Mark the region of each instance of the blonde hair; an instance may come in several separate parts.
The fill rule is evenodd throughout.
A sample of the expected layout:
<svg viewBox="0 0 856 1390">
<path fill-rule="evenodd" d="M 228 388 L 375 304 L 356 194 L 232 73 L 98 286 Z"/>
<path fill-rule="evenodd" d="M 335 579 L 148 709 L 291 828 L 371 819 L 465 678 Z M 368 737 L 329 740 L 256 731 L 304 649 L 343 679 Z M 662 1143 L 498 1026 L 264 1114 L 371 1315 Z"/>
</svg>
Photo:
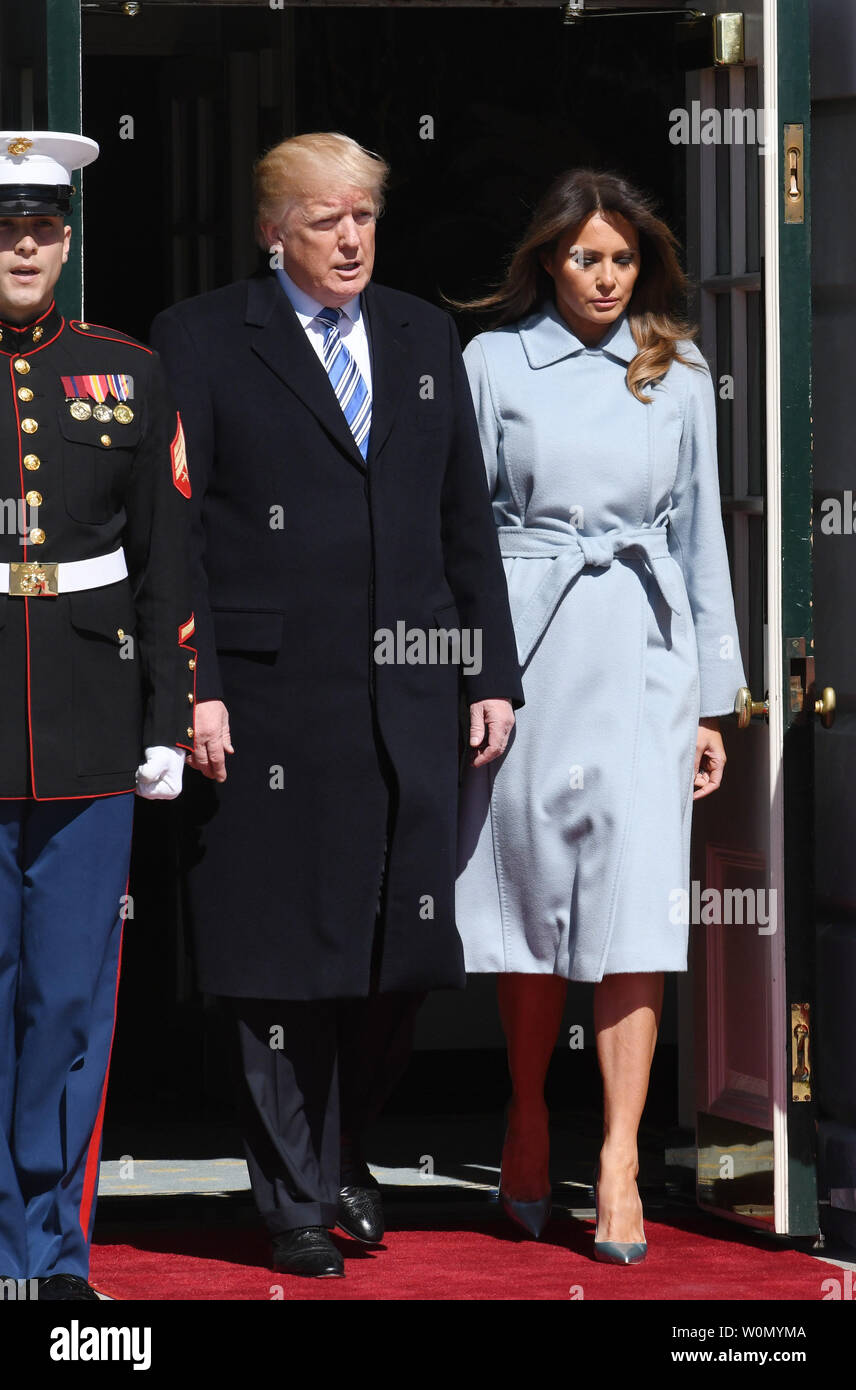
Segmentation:
<svg viewBox="0 0 856 1390">
<path fill-rule="evenodd" d="M 275 145 L 256 161 L 253 170 L 254 195 L 256 212 L 256 235 L 260 245 L 268 249 L 260 228 L 266 223 L 279 224 L 296 203 L 327 186 L 336 184 L 366 190 L 374 203 L 376 217 L 381 214 L 389 166 L 379 155 L 365 149 L 349 137 L 337 132 L 320 132 L 294 136 Z"/>
<path fill-rule="evenodd" d="M 646 385 L 662 379 L 674 360 L 704 370 L 701 364 L 681 354 L 678 346 L 681 340 L 692 340 L 696 333 L 681 311 L 688 284 L 678 258 L 678 242 L 668 226 L 656 215 L 653 200 L 619 175 L 585 168 L 566 171 L 556 178 L 534 210 L 528 228 L 512 256 L 502 283 L 491 293 L 468 302 L 446 300 L 454 308 L 464 310 L 493 310 L 497 326 L 520 320 L 546 300 L 554 298 L 554 282 L 540 260 L 543 251 L 553 252 L 564 233 L 577 230 L 595 213 L 609 221 L 618 214 L 636 229 L 640 246 L 640 269 L 626 314 L 638 352 L 627 368 L 626 385 L 635 397 L 646 404 L 654 398 L 643 393 Z"/>
</svg>

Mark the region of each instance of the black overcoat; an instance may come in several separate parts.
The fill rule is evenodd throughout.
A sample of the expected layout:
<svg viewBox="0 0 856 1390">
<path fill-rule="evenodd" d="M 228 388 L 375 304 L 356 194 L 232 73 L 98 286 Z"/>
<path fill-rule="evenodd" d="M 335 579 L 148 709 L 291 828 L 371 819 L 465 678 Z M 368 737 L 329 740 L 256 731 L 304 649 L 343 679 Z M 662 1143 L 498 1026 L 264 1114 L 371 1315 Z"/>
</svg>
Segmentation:
<svg viewBox="0 0 856 1390">
<path fill-rule="evenodd" d="M 374 947 L 381 990 L 461 986 L 464 978 L 461 944 L 453 922 L 459 752 L 459 697 L 523 699 L 516 648 L 472 403 L 453 322 L 447 314 L 407 294 L 370 284 L 362 296 L 372 354 L 372 426 L 367 464 L 358 452 L 325 372 L 273 271 L 263 273 L 175 306 L 156 317 L 151 338 L 164 360 L 185 426 L 192 486 L 194 598 L 199 700 L 223 698 L 229 710 L 234 748 L 224 785 L 190 775 L 184 800 L 191 819 L 190 907 L 201 988 L 217 994 L 308 999 L 366 995 Z M 455 664 L 377 660 L 377 633 L 463 628 L 481 633 L 481 670 L 468 675 Z M 381 934 L 374 927 L 387 831 L 390 831 Z"/>
</svg>

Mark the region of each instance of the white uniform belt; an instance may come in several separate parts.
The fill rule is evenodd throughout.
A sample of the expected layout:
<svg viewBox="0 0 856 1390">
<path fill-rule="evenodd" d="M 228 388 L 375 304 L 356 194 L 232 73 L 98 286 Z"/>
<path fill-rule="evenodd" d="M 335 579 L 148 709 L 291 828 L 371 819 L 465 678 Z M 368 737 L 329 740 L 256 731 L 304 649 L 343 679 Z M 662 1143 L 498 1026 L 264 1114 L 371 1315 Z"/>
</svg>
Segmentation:
<svg viewBox="0 0 856 1390">
<path fill-rule="evenodd" d="M 109 554 L 78 561 L 54 562 L 27 561 L 8 563 L 0 562 L 0 593 L 28 596 L 57 595 L 103 587 L 118 582 L 128 574 L 123 548 Z"/>
</svg>

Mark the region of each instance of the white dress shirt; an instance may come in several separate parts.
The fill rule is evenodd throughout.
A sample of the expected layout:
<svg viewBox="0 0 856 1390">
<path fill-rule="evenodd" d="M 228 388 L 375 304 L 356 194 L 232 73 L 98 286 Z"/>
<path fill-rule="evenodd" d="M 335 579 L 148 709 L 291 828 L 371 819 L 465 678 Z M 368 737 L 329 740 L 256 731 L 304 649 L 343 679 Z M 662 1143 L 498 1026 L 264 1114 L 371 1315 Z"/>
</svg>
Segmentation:
<svg viewBox="0 0 856 1390">
<path fill-rule="evenodd" d="M 360 295 L 356 295 L 341 306 L 342 312 L 338 325 L 340 338 L 354 358 L 370 394 L 372 390 L 371 360 L 369 344 L 364 317 L 361 310 Z M 317 314 L 324 306 L 322 302 L 314 299 L 297 286 L 283 269 L 277 268 L 276 273 L 282 287 L 288 297 L 313 348 L 323 365 L 324 339 L 328 326 L 317 319 Z"/>
</svg>

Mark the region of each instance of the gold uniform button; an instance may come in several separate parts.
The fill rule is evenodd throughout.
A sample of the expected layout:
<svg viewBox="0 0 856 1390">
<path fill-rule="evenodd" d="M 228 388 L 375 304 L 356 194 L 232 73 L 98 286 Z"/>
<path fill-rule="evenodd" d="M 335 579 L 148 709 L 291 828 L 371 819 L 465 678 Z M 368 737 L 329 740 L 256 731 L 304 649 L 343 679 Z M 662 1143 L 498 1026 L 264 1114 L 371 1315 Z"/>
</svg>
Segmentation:
<svg viewBox="0 0 856 1390">
<path fill-rule="evenodd" d="M 14 363 L 14 367 L 15 371 L 21 374 L 26 374 L 30 372 L 31 368 L 29 362 L 23 358 L 17 358 Z"/>
<path fill-rule="evenodd" d="M 188 738 L 193 739 L 194 735 L 194 731 L 192 727 L 188 727 L 186 732 Z"/>
<path fill-rule="evenodd" d="M 42 505 L 43 501 L 43 497 L 40 492 L 33 490 L 27 492 L 25 498 L 27 504 L 32 507 L 38 507 Z"/>
<path fill-rule="evenodd" d="M 19 399 L 25 402 L 29 402 L 33 399 L 34 395 L 33 391 L 30 388 L 22 387 L 18 389 L 17 394 Z"/>
<path fill-rule="evenodd" d="M 30 434 L 35 433 L 38 429 L 38 422 L 28 416 L 21 421 L 21 428 L 25 433 Z"/>
<path fill-rule="evenodd" d="M 192 705 L 194 702 L 194 697 L 192 693 L 188 693 L 187 697 L 188 703 Z"/>
<path fill-rule="evenodd" d="M 23 462 L 26 469 L 30 471 L 35 471 L 39 469 L 41 465 L 41 459 L 36 455 L 31 453 L 24 456 Z"/>
<path fill-rule="evenodd" d="M 29 539 L 32 544 L 37 545 L 43 544 L 46 538 L 44 530 L 40 528 L 34 528 L 29 534 Z"/>
<path fill-rule="evenodd" d="M 111 436 L 104 434 L 100 438 L 100 442 L 103 446 L 108 447 L 111 445 L 112 441 Z"/>
<path fill-rule="evenodd" d="M 191 671 L 196 669 L 196 663 L 195 659 L 191 658 L 188 662 L 188 667 Z"/>
</svg>

